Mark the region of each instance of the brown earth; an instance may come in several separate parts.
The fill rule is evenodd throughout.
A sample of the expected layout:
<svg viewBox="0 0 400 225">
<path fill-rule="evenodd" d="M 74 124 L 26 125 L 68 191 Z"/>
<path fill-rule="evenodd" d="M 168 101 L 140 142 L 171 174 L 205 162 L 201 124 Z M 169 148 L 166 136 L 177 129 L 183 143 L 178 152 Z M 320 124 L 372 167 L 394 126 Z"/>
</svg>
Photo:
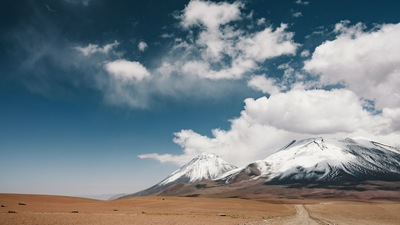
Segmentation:
<svg viewBox="0 0 400 225">
<path fill-rule="evenodd" d="M 202 181 L 192 184 L 179 184 L 168 188 L 159 193 L 153 195 L 167 196 L 200 197 L 238 198 L 256 200 L 281 198 L 286 199 L 344 199 L 356 201 L 363 200 L 383 200 L 396 201 L 400 202 L 400 182 L 371 181 L 367 181 L 355 183 L 329 184 L 298 184 L 276 185 L 264 184 L 262 180 L 252 180 L 234 183 L 227 185 L 220 184 L 212 181 Z"/>
<path fill-rule="evenodd" d="M 162 196 L 140 197 L 111 201 L 104 201 L 70 197 L 56 196 L 9 194 L 0 194 L 0 204 L 6 207 L 0 207 L 0 225 L 17 224 L 36 224 L 40 225 L 53 224 L 83 224 L 88 225 L 117 224 L 399 224 L 400 218 L 400 203 L 395 201 L 380 200 L 370 201 L 361 201 L 341 199 L 287 199 L 265 198 L 254 200 L 249 200 L 232 198 L 172 197 Z M 8 213 L 13 210 L 17 213 Z"/>
</svg>

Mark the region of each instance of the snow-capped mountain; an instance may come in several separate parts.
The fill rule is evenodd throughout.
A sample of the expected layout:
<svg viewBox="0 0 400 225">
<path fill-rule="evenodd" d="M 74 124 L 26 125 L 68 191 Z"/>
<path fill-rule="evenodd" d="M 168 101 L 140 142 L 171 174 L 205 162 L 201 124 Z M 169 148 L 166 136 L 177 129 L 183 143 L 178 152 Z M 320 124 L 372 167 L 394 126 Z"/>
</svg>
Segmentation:
<svg viewBox="0 0 400 225">
<path fill-rule="evenodd" d="M 268 183 L 305 183 L 309 182 L 324 183 L 331 183 L 345 181 L 379 180 L 396 181 L 400 181 L 400 153 L 399 149 L 382 144 L 363 138 L 330 139 L 318 138 L 313 138 L 300 141 L 293 141 L 281 150 L 263 160 L 256 161 L 241 169 L 226 173 L 220 179 L 226 183 L 248 179 L 263 179 Z"/>
<path fill-rule="evenodd" d="M 200 181 L 204 179 L 213 180 L 219 177 L 223 174 L 227 172 L 237 168 L 237 167 L 228 163 L 224 160 L 218 156 L 210 153 L 203 153 L 198 156 L 190 161 L 190 162 L 183 166 L 159 183 L 156 185 L 163 186 L 172 183 L 192 183 L 198 181 Z"/>
<path fill-rule="evenodd" d="M 198 156 L 174 172 L 166 178 L 157 184 L 147 189 L 126 197 L 132 196 L 145 195 L 150 195 L 161 191 L 167 188 L 177 184 L 186 184 L 193 183 L 198 181 L 207 180 L 213 180 L 220 177 L 227 172 L 233 170 L 237 168 L 236 166 L 230 164 L 218 156 L 214 154 L 210 153 L 203 153 Z"/>
<path fill-rule="evenodd" d="M 198 156 L 157 184 L 143 191 L 122 197 L 150 195 L 211 196 L 237 196 L 260 193 L 264 190 L 269 193 L 273 192 L 280 196 L 290 193 L 283 189 L 281 184 L 292 184 L 296 183 L 333 185 L 333 189 L 349 181 L 353 184 L 362 184 L 366 181 L 375 182 L 379 184 L 373 187 L 369 184 L 365 189 L 371 186 L 372 196 L 390 196 L 399 197 L 397 193 L 390 192 L 391 188 L 398 189 L 400 182 L 400 149 L 362 138 L 331 139 L 319 138 L 312 138 L 299 141 L 294 140 L 280 150 L 263 160 L 259 160 L 241 168 L 233 166 L 214 154 L 204 153 Z M 387 189 L 380 189 L 380 182 L 389 182 Z M 280 184 L 277 190 L 270 185 L 267 186 L 263 184 Z M 326 191 L 327 196 L 332 196 L 332 191 Z M 339 190 L 339 195 L 344 194 Z M 374 193 L 375 189 L 380 191 Z"/>
</svg>

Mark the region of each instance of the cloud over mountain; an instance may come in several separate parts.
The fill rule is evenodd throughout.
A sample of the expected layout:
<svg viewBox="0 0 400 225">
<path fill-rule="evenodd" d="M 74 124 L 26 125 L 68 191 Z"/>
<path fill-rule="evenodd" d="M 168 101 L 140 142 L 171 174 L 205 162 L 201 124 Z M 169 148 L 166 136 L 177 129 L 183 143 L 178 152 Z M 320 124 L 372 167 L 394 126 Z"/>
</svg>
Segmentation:
<svg viewBox="0 0 400 225">
<path fill-rule="evenodd" d="M 400 144 L 399 134 L 391 126 L 396 122 L 394 116 L 397 112 L 391 111 L 376 115 L 363 108 L 363 103 L 354 92 L 343 89 L 335 89 L 330 91 L 322 90 L 294 90 L 284 93 L 273 94 L 269 98 L 263 97 L 256 99 L 246 99 L 244 108 L 239 117 L 231 120 L 231 127 L 227 130 L 216 129 L 212 130 L 212 137 L 207 137 L 190 130 L 183 130 L 175 134 L 174 142 L 180 145 L 183 149 L 183 154 L 167 158 L 163 155 L 146 154 L 139 157 L 144 158 L 150 158 L 166 162 L 172 162 L 180 165 L 186 160 L 203 152 L 211 152 L 220 155 L 235 164 L 240 165 L 271 155 L 281 147 L 289 140 L 296 139 L 301 139 L 316 135 L 337 136 L 366 136 L 384 141 L 395 146 Z"/>
</svg>

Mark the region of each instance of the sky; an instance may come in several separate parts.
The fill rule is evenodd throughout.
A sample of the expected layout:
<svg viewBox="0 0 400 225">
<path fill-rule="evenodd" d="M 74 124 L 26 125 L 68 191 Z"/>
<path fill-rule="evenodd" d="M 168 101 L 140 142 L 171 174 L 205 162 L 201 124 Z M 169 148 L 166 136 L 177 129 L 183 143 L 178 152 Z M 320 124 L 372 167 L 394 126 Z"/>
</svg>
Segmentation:
<svg viewBox="0 0 400 225">
<path fill-rule="evenodd" d="M 141 1 L 77 0 L 2 0 L 0 7 L 0 193 L 22 193 L 82 196 L 103 196 L 122 193 L 132 193 L 153 185 L 200 153 L 210 152 L 218 155 L 236 166 L 244 166 L 253 161 L 266 158 L 293 140 L 319 136 L 340 138 L 361 136 L 392 146 L 400 147 L 400 45 L 400 3 L 390 0 L 373 1 L 315 0 L 240 0 L 236 1 L 164 0 Z"/>
</svg>

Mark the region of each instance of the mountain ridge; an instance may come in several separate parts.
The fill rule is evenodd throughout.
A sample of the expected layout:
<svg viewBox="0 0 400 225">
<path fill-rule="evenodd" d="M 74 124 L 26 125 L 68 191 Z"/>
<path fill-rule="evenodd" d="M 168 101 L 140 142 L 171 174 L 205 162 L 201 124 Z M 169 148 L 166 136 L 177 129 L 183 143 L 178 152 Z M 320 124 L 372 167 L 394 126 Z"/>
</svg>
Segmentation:
<svg viewBox="0 0 400 225">
<path fill-rule="evenodd" d="M 252 163 L 235 173 L 231 174 L 227 177 L 220 178 L 228 183 L 241 173 L 247 174 L 250 179 L 257 179 L 264 178 L 267 183 L 281 184 L 286 183 L 297 183 L 310 182 L 323 183 L 347 181 L 359 181 L 371 179 L 375 180 L 379 179 L 384 180 L 400 180 L 400 152 L 397 152 L 395 147 L 388 146 L 372 141 L 365 143 L 361 143 L 351 138 L 341 139 L 328 139 L 328 143 L 325 138 L 311 138 L 298 141 L 294 140 L 277 152 L 263 160 L 259 160 Z"/>
<path fill-rule="evenodd" d="M 213 187 L 208 190 L 215 190 L 219 191 L 218 187 L 246 189 L 252 185 L 272 185 L 309 184 L 334 185 L 345 183 L 359 183 L 370 180 L 385 181 L 400 181 L 400 149 L 364 138 L 349 138 L 341 139 L 316 137 L 297 141 L 293 140 L 276 152 L 262 160 L 258 160 L 240 168 L 233 166 L 214 154 L 204 153 L 193 159 L 188 163 L 157 184 L 145 190 L 128 196 L 149 195 L 169 195 L 205 192 L 200 190 L 206 187 Z M 209 168 L 203 170 L 198 168 Z"/>
</svg>

